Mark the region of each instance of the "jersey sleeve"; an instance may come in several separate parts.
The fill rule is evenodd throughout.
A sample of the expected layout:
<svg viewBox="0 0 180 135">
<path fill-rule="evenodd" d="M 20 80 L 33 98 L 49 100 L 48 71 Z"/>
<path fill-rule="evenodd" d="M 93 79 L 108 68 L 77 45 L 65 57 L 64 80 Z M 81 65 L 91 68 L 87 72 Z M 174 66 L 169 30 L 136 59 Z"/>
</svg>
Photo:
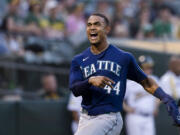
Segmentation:
<svg viewBox="0 0 180 135">
<path fill-rule="evenodd" d="M 80 68 L 79 64 L 74 60 L 76 59 L 73 59 L 71 65 L 69 80 L 69 87 L 70 89 L 76 97 L 79 96 L 84 95 L 82 94 L 86 93 L 86 90 L 91 86 L 88 82 L 88 79 L 83 80 L 85 79 L 83 79 L 83 75 Z"/>
<path fill-rule="evenodd" d="M 137 63 L 133 55 L 131 54 L 129 54 L 129 64 L 128 68 L 127 79 L 133 80 L 134 81 L 138 83 L 147 78 L 147 76 L 142 70 Z"/>
<path fill-rule="evenodd" d="M 70 73 L 69 80 L 69 85 L 70 85 L 78 81 L 82 81 L 83 80 L 83 76 L 79 65 L 74 58 L 71 63 Z"/>
</svg>

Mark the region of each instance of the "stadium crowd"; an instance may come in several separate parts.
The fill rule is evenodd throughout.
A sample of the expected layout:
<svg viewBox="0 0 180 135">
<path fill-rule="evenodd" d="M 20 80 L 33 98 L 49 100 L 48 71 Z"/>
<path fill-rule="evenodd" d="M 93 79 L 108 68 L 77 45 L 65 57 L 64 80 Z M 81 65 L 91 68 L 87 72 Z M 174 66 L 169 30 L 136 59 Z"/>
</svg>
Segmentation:
<svg viewBox="0 0 180 135">
<path fill-rule="evenodd" d="M 0 30 L 1 34 L 0 37 L 1 41 L 1 46 L 0 53 L 3 54 L 12 53 L 21 56 L 26 55 L 25 50 L 30 48 L 25 45 L 34 44 L 38 45 L 43 44 L 39 50 L 44 49 L 45 44 L 47 44 L 42 41 L 52 40 L 69 41 L 69 43 L 75 47 L 81 43 L 86 40 L 85 31 L 86 19 L 88 15 L 94 12 L 97 12 L 106 14 L 112 23 L 110 24 L 113 26 L 110 35 L 112 37 L 122 38 L 141 39 L 139 40 L 152 39 L 162 38 L 171 39 L 180 39 L 180 12 L 179 8 L 180 2 L 177 0 L 157 0 L 86 0 L 19 0 L 1 0 L 0 3 L 1 7 L 0 18 Z"/>
</svg>

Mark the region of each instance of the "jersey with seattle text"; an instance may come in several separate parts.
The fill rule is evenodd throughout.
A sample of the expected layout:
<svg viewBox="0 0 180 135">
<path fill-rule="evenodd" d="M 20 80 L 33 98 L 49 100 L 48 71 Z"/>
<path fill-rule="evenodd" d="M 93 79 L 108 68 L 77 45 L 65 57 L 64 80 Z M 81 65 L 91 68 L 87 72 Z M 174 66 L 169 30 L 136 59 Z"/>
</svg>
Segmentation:
<svg viewBox="0 0 180 135">
<path fill-rule="evenodd" d="M 86 94 L 83 94 L 82 97 L 83 99 L 81 104 L 83 109 L 87 110 L 89 115 L 95 115 L 107 113 L 112 112 L 117 112 L 122 110 L 122 104 L 126 89 L 126 80 L 129 79 L 134 81 L 139 82 L 143 80 L 147 77 L 143 71 L 141 70 L 132 54 L 131 54 L 120 49 L 112 45 L 109 45 L 107 49 L 99 54 L 97 55 L 93 54 L 90 49 L 90 47 L 80 54 L 74 57 L 71 64 L 70 79 L 70 86 L 74 83 L 78 81 L 83 81 L 90 78 L 92 76 L 105 76 L 109 78 L 114 81 L 113 88 L 110 87 L 106 85 L 104 88 L 99 88 L 92 85 L 86 89 Z"/>
</svg>

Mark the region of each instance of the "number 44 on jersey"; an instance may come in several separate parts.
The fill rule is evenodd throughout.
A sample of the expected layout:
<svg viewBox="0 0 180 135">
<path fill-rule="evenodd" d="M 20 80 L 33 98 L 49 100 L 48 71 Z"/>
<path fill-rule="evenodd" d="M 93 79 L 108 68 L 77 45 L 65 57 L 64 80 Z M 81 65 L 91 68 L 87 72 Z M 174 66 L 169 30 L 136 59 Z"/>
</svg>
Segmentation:
<svg viewBox="0 0 180 135">
<path fill-rule="evenodd" d="M 106 92 L 109 94 L 112 92 L 110 91 L 115 91 L 116 95 L 119 95 L 120 89 L 120 81 L 118 81 L 113 88 L 113 89 L 109 86 L 107 85 L 103 88 L 108 91 Z"/>
</svg>

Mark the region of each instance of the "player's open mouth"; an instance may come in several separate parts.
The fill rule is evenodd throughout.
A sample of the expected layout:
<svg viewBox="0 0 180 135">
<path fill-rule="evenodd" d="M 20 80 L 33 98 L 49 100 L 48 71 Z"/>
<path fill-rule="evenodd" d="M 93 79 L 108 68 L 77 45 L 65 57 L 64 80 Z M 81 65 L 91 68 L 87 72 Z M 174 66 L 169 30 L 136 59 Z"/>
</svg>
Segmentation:
<svg viewBox="0 0 180 135">
<path fill-rule="evenodd" d="M 90 34 L 91 39 L 96 39 L 98 35 L 97 33 L 93 34 Z"/>
</svg>

